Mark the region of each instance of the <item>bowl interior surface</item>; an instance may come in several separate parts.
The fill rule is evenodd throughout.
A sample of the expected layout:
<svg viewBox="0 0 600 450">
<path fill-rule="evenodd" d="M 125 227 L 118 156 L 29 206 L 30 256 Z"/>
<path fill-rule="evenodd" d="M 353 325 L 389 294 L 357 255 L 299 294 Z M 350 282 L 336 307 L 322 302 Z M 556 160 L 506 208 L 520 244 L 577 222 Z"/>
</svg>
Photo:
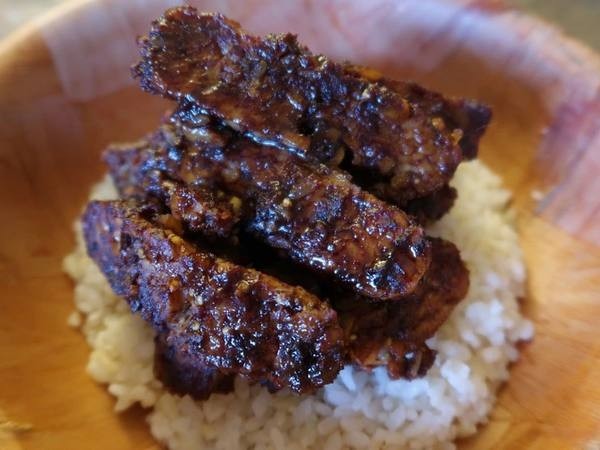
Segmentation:
<svg viewBox="0 0 600 450">
<path fill-rule="evenodd" d="M 391 77 L 410 78 L 442 92 L 482 99 L 494 108 L 494 121 L 481 145 L 481 158 L 502 176 L 507 186 L 514 191 L 519 230 L 529 273 L 528 294 L 522 309 L 537 324 L 534 342 L 524 345 L 520 361 L 514 365 L 510 382 L 503 388 L 490 421 L 475 437 L 460 442 L 461 448 L 579 448 L 600 440 L 600 344 L 597 321 L 600 313 L 600 137 L 600 66 L 597 56 L 567 38 L 548 25 L 505 7 L 496 1 L 333 1 L 279 2 L 272 0 L 237 2 L 210 0 L 191 2 L 204 10 L 224 12 L 255 33 L 293 31 L 316 52 L 376 67 Z M 0 407 L 12 420 L 33 423 L 33 430 L 5 442 L 18 448 L 158 448 L 149 435 L 140 408 L 116 416 L 111 397 L 84 372 L 89 350 L 81 334 L 65 325 L 73 306 L 72 282 L 61 271 L 61 259 L 74 247 L 72 225 L 87 198 L 90 186 L 105 172 L 98 155 L 108 143 L 136 139 L 153 129 L 170 104 L 141 92 L 129 78 L 128 66 L 136 59 L 135 35 L 144 33 L 152 19 L 173 2 L 156 0 L 145 3 L 99 0 L 72 4 L 29 26 L 0 45 L 0 202 L 4 206 L 0 226 Z M 546 195 L 539 204 L 531 198 L 534 189 Z"/>
</svg>

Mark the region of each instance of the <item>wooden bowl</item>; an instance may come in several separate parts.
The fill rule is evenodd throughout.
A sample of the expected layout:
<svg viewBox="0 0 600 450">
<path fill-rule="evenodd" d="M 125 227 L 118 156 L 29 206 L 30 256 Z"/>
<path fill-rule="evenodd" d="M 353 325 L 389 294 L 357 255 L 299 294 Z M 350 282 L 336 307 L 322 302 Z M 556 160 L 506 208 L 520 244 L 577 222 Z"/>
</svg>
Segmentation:
<svg viewBox="0 0 600 450">
<path fill-rule="evenodd" d="M 521 235 L 529 272 L 529 293 L 523 307 L 536 324 L 536 335 L 513 368 L 510 383 L 503 388 L 490 422 L 473 438 L 460 442 L 461 448 L 600 448 L 600 59 L 547 24 L 492 1 L 397 0 L 280 2 L 276 0 L 236 2 L 210 0 L 193 2 L 204 10 L 223 11 L 256 33 L 291 30 L 316 51 L 374 66 L 393 77 L 411 78 L 444 92 L 483 99 L 494 107 L 495 120 L 482 145 L 481 158 L 504 176 L 506 184 L 514 190 Z M 14 421 L 31 423 L 34 429 L 11 438 L 0 423 L 0 448 L 156 449 L 138 409 L 119 416 L 112 412 L 113 401 L 102 386 L 95 384 L 84 371 L 89 350 L 80 334 L 66 326 L 66 318 L 73 308 L 72 284 L 61 271 L 61 258 L 73 248 L 72 224 L 86 199 L 90 185 L 104 172 L 98 154 L 109 142 L 133 139 L 154 128 L 166 104 L 138 90 L 129 78 L 128 67 L 136 57 L 134 37 L 147 29 L 149 23 L 170 1 L 130 2 L 100 0 L 71 4 L 30 25 L 0 44 L 0 223 L 0 408 Z M 532 191 L 543 199 L 534 202 Z"/>
</svg>

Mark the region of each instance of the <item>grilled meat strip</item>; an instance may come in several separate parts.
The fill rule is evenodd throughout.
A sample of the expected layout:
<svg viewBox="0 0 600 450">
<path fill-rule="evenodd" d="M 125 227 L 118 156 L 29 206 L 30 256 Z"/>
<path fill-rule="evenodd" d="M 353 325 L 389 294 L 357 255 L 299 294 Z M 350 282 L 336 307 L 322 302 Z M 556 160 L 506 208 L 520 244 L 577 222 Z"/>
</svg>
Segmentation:
<svg viewBox="0 0 600 450">
<path fill-rule="evenodd" d="M 103 271 L 116 294 L 126 298 L 132 311 L 140 314 L 162 337 L 167 348 L 174 349 L 176 353 L 165 353 L 167 360 L 175 360 L 207 370 L 214 369 L 225 375 L 238 374 L 249 380 L 266 384 L 273 390 L 288 387 L 296 393 L 308 393 L 332 381 L 342 367 L 344 354 L 343 339 L 336 312 L 325 303 L 301 288 L 290 286 L 262 273 L 233 264 L 194 247 L 169 230 L 154 224 L 155 212 L 150 209 L 141 209 L 122 201 L 89 203 L 83 218 L 83 228 L 89 254 Z M 206 379 L 210 385 L 212 374 L 197 375 Z"/>
<path fill-rule="evenodd" d="M 469 274 L 456 247 L 450 242 L 437 238 L 431 238 L 432 248 L 432 263 L 416 290 L 402 302 L 375 302 L 334 286 L 283 258 L 271 249 L 261 249 L 260 245 L 242 235 L 238 248 L 249 257 L 257 269 L 293 285 L 300 285 L 321 298 L 329 298 L 332 305 L 336 310 L 344 332 L 346 347 L 346 362 L 368 370 L 378 366 L 386 366 L 390 378 L 413 378 L 425 375 L 435 360 L 435 353 L 425 343 L 447 319 L 453 309 L 467 294 L 469 283 Z"/>
<path fill-rule="evenodd" d="M 258 269 L 290 283 L 310 287 L 315 294 L 332 298 L 336 309 L 340 311 L 340 321 L 343 326 L 347 351 L 347 361 L 364 368 L 371 368 L 382 365 L 387 366 L 389 375 L 394 378 L 411 378 L 424 375 L 433 363 L 435 355 L 425 343 L 447 318 L 453 308 L 464 296 L 468 288 L 468 273 L 455 246 L 440 239 L 432 239 L 432 263 L 415 291 L 400 303 L 396 302 L 392 305 L 375 303 L 365 298 L 359 298 L 353 293 L 334 288 L 323 280 L 319 282 L 283 258 L 274 250 L 269 251 L 246 239 L 241 244 L 241 252 L 251 259 L 244 263 L 253 263 Z M 138 166 L 130 166 L 129 171 L 140 170 Z"/>
<path fill-rule="evenodd" d="M 387 366 L 390 377 L 395 378 L 401 377 L 410 378 L 424 375 L 433 363 L 435 354 L 424 344 L 446 320 L 458 302 L 465 297 L 469 286 L 469 273 L 462 260 L 458 249 L 450 242 L 437 238 L 432 238 L 432 261 L 429 269 L 416 290 L 402 302 L 373 303 L 365 299 L 358 301 L 350 294 L 336 294 L 331 297 L 346 337 L 346 343 L 349 359 L 357 365 L 367 369 L 383 365 Z"/>
<path fill-rule="evenodd" d="M 399 209 L 387 204 L 353 185 L 345 174 L 320 165 L 307 164 L 294 156 L 270 147 L 263 147 L 226 131 L 219 132 L 208 125 L 201 134 L 196 127 L 193 132 L 202 137 L 192 143 L 190 131 L 165 124 L 150 140 L 149 145 L 127 150 L 136 157 L 123 158 L 118 155 L 119 150 L 109 150 L 106 158 L 122 192 L 135 192 L 143 198 L 147 177 L 165 177 L 185 184 L 187 189 L 221 189 L 228 195 L 240 198 L 242 202 L 240 209 L 246 230 L 270 246 L 283 250 L 289 258 L 340 283 L 362 295 L 381 300 L 396 300 L 413 291 L 430 264 L 430 249 L 424 231 Z M 111 161 L 126 161 L 131 164 L 112 165 Z M 122 180 L 129 180 L 134 183 L 126 185 Z"/>
<path fill-rule="evenodd" d="M 401 302 L 375 302 L 334 286 L 282 258 L 274 250 L 266 251 L 242 235 L 239 245 L 243 253 L 248 254 L 257 269 L 293 285 L 301 285 L 320 298 L 329 298 L 338 315 L 344 333 L 347 353 L 346 362 L 368 370 L 378 366 L 386 366 L 391 378 L 413 378 L 425 375 L 435 360 L 435 353 L 425 344 L 447 319 L 456 305 L 466 296 L 469 284 L 469 273 L 455 244 L 439 238 L 430 238 L 432 246 L 432 263 L 416 290 Z"/>
<path fill-rule="evenodd" d="M 413 378 L 425 375 L 435 360 L 435 353 L 425 343 L 448 318 L 453 309 L 467 294 L 469 283 L 469 274 L 457 248 L 450 242 L 437 238 L 430 238 L 432 246 L 432 263 L 416 290 L 401 302 L 376 302 L 339 288 L 286 259 L 276 249 L 266 248 L 243 232 L 235 247 L 242 256 L 240 263 L 251 264 L 257 269 L 289 284 L 301 286 L 320 298 L 328 298 L 336 311 L 343 329 L 346 348 L 346 362 L 368 370 L 378 366 L 385 366 L 391 378 Z"/>
<path fill-rule="evenodd" d="M 348 160 L 348 169 L 353 176 L 369 181 L 365 187 L 370 190 L 372 184 L 378 196 L 399 205 L 431 194 L 446 185 L 463 159 L 475 157 L 479 140 L 490 118 L 490 109 L 474 102 L 448 99 L 413 84 L 386 80 L 374 71 L 346 64 L 337 64 L 320 55 L 315 55 L 298 43 L 295 36 L 288 34 L 260 38 L 246 34 L 237 23 L 215 14 L 201 14 L 191 6 L 169 9 L 163 17 L 154 22 L 148 36 L 139 41 L 141 60 L 132 70 L 144 90 L 179 101 L 179 116 L 204 112 L 260 143 L 285 149 L 305 159 L 335 166 Z"/>
</svg>

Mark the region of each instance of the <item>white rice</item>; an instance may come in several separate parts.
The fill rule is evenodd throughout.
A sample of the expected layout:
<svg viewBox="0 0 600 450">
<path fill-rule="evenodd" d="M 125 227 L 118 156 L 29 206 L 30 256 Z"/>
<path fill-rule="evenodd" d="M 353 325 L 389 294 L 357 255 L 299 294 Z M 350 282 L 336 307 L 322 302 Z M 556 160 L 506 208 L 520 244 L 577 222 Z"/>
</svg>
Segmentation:
<svg viewBox="0 0 600 450">
<path fill-rule="evenodd" d="M 468 295 L 429 344 L 438 351 L 436 362 L 425 378 L 412 381 L 390 380 L 384 369 L 368 373 L 347 366 L 335 381 L 315 396 L 298 397 L 285 392 L 272 395 L 262 388 L 237 380 L 234 394 L 213 396 L 206 402 L 170 395 L 153 376 L 153 331 L 139 317 L 131 315 L 125 302 L 114 296 L 103 276 L 86 254 L 78 223 L 76 227 L 78 248 L 63 261 L 65 269 L 75 281 L 76 312 L 69 319 L 69 324 L 80 327 L 92 349 L 87 370 L 95 380 L 108 385 L 108 390 L 116 399 L 115 411 L 123 411 L 137 402 L 148 409 L 147 419 L 153 435 L 171 449 L 298 449 L 311 448 L 329 450 L 348 448 L 454 448 L 453 439 L 475 433 L 477 424 L 484 423 L 495 401 L 496 389 L 509 378 L 508 365 L 519 357 L 516 342 L 532 338 L 534 326 L 520 314 L 518 298 L 523 295 L 525 269 L 512 215 L 508 207 L 511 194 L 502 188 L 500 179 L 480 162 L 461 164 L 453 183 L 459 192 L 459 199 L 450 214 L 430 229 L 431 234 L 442 236 L 456 243 L 471 272 L 471 287 Z M 93 188 L 91 197 L 98 199 L 116 198 L 116 191 L 107 178 Z"/>
</svg>

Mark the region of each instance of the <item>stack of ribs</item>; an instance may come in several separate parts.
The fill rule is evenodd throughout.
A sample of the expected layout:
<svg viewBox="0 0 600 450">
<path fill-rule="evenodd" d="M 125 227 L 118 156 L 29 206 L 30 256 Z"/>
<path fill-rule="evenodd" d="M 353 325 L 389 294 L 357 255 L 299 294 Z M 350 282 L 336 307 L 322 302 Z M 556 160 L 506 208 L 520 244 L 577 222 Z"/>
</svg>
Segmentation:
<svg viewBox="0 0 600 450">
<path fill-rule="evenodd" d="M 368 370 L 384 365 L 392 378 L 423 376 L 434 362 L 435 354 L 426 344 L 468 291 L 469 275 L 456 247 L 448 241 L 426 236 L 424 225 L 441 217 L 451 208 L 457 193 L 448 184 L 461 161 L 476 157 L 479 141 L 490 119 L 490 110 L 477 102 L 447 98 L 413 84 L 387 79 L 369 68 L 333 62 L 302 47 L 291 34 L 256 37 L 245 33 L 237 23 L 217 14 L 202 14 L 189 6 L 168 10 L 139 42 L 141 59 L 132 72 L 144 90 L 175 101 L 173 110 L 164 117 L 158 130 L 136 144 L 110 147 L 104 157 L 122 199 L 89 203 L 83 219 L 86 247 L 116 292 L 155 329 L 156 339 L 155 373 L 170 390 L 202 400 L 215 392 L 229 392 L 236 376 L 267 387 L 272 392 L 285 388 L 297 393 L 311 393 L 333 380 L 346 363 Z"/>
</svg>

